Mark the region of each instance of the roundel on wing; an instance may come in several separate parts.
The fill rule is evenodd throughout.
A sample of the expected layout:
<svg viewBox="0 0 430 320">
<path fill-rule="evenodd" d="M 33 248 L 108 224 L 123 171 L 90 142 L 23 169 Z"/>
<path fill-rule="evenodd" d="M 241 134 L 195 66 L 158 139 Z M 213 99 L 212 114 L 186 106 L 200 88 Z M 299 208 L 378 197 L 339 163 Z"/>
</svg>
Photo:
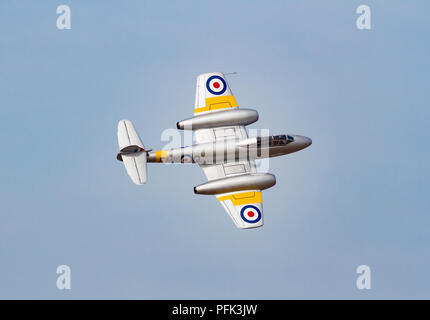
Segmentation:
<svg viewBox="0 0 430 320">
<path fill-rule="evenodd" d="M 225 80 L 221 77 L 216 75 L 214 76 L 209 77 L 206 83 L 206 87 L 209 92 L 215 95 L 219 95 L 223 94 L 226 90 L 227 86 Z"/>
<path fill-rule="evenodd" d="M 247 205 L 242 208 L 240 213 L 241 217 L 245 222 L 250 223 L 256 223 L 261 220 L 261 214 L 260 210 L 256 207 L 252 205 Z"/>
</svg>

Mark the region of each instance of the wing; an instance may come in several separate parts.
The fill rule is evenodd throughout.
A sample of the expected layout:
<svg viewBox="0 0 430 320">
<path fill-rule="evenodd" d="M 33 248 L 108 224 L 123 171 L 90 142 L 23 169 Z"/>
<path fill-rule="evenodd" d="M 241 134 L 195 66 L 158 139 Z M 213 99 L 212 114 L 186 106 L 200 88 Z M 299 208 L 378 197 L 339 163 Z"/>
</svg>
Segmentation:
<svg viewBox="0 0 430 320">
<path fill-rule="evenodd" d="M 215 195 L 228 213 L 237 227 L 242 229 L 259 227 L 263 225 L 262 194 L 261 190 L 246 190 Z M 229 108 L 237 108 L 238 105 L 226 80 L 222 73 L 208 73 L 198 76 L 197 81 L 195 107 L 194 114 L 199 115 L 205 113 L 220 111 Z M 246 160 L 220 164 L 206 165 L 200 165 L 204 172 L 208 180 L 212 180 L 237 175 L 249 173 L 256 173 L 255 162 Z M 246 139 L 248 136 L 244 126 L 231 126 L 226 127 L 207 129 L 200 129 L 195 131 L 195 137 L 196 143 L 202 143 L 228 139 Z"/>
<path fill-rule="evenodd" d="M 222 73 L 206 73 L 198 76 L 197 78 L 195 104 L 194 115 L 197 115 L 224 110 L 230 108 L 237 108 L 238 106 L 236 101 L 225 77 Z M 212 129 L 201 129 L 195 131 L 195 137 L 196 143 L 201 143 L 214 141 L 220 139 L 237 138 L 246 138 L 247 134 L 244 126 L 237 126 L 233 127 L 227 127 Z"/>
<path fill-rule="evenodd" d="M 242 229 L 255 228 L 263 225 L 262 191 L 258 190 L 251 190 L 247 191 L 243 191 L 219 195 L 217 195 L 217 198 L 229 214 L 237 227 Z"/>
<path fill-rule="evenodd" d="M 261 190 L 247 190 L 243 191 L 239 191 L 215 195 L 229 215 L 237 227 L 242 229 L 259 227 L 263 225 L 263 218 L 262 195 Z M 238 162 L 208 165 L 200 165 L 209 181 L 231 176 L 257 172 L 254 161 L 242 161 Z"/>
<path fill-rule="evenodd" d="M 206 73 L 198 76 L 197 80 L 194 115 L 198 115 L 228 108 L 234 108 L 238 106 L 224 75 L 221 73 Z"/>
</svg>

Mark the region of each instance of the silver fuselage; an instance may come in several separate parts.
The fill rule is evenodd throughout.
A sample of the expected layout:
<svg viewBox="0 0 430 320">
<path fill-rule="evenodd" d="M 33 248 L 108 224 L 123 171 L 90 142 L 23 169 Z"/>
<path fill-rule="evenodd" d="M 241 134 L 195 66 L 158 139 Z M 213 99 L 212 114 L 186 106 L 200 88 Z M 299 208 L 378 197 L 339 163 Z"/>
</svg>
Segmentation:
<svg viewBox="0 0 430 320">
<path fill-rule="evenodd" d="M 304 136 L 296 135 L 291 135 L 295 140 L 284 145 L 270 145 L 264 141 L 259 143 L 253 143 L 252 138 L 244 140 L 232 139 L 220 140 L 213 142 L 197 144 L 190 146 L 148 153 L 147 162 L 180 163 L 195 163 L 203 165 L 234 162 L 261 159 L 270 157 L 274 157 L 296 152 L 305 148 L 311 144 L 312 140 Z"/>
</svg>

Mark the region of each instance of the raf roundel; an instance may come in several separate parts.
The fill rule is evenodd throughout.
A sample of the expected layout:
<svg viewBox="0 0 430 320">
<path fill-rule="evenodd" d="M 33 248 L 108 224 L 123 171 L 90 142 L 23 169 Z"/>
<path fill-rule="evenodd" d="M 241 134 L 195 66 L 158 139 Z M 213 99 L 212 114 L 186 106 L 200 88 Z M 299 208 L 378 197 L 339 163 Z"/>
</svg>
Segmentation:
<svg viewBox="0 0 430 320">
<path fill-rule="evenodd" d="M 192 157 L 191 155 L 185 154 L 186 155 L 182 155 L 181 158 L 181 163 L 191 163 L 193 162 Z"/>
<path fill-rule="evenodd" d="M 213 76 L 209 77 L 206 83 L 206 87 L 208 91 L 212 94 L 216 95 L 220 95 L 224 93 L 226 90 L 227 86 L 225 81 L 222 77 L 218 76 Z"/>
<path fill-rule="evenodd" d="M 261 214 L 260 210 L 256 207 L 252 205 L 247 205 L 242 208 L 240 213 L 243 220 L 248 223 L 256 223 L 261 220 Z"/>
</svg>

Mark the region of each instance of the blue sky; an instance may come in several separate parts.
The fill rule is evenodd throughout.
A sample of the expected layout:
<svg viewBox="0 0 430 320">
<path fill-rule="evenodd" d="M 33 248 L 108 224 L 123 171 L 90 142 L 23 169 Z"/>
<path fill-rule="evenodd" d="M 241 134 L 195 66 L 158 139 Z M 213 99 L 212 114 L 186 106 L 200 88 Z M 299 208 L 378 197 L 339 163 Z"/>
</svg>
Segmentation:
<svg viewBox="0 0 430 320">
<path fill-rule="evenodd" d="M 0 140 L 2 144 L 0 198 L 0 298 L 83 299 L 97 298 L 142 299 L 235 298 L 252 299 L 321 299 L 430 298 L 430 267 L 429 120 L 429 5 L 423 1 L 294 1 L 90 1 L 1 1 L 0 6 Z M 313 138 L 312 146 L 298 153 L 270 160 L 270 172 L 277 176 L 277 186 L 263 192 L 265 227 L 254 230 L 237 230 L 215 198 L 194 195 L 192 187 L 206 180 L 198 166 L 148 164 L 148 185 L 135 187 L 115 157 L 117 151 L 116 130 L 118 119 L 132 118 L 147 148 L 162 148 L 161 132 L 193 114 L 196 75 L 215 71 L 239 73 L 227 78 L 240 106 L 258 109 L 261 119 L 250 128 L 269 128 L 271 132 L 301 134 Z M 56 29 L 56 7 L 61 4 L 71 5 L 73 29 L 61 31 Z M 65 263 L 72 269 L 72 290 L 61 291 L 56 288 L 56 267 Z M 372 289 L 361 291 L 355 287 L 357 265 L 368 264 L 372 271 Z M 356 29 L 356 7 L 367 3 L 372 11 L 372 30 Z"/>
</svg>

